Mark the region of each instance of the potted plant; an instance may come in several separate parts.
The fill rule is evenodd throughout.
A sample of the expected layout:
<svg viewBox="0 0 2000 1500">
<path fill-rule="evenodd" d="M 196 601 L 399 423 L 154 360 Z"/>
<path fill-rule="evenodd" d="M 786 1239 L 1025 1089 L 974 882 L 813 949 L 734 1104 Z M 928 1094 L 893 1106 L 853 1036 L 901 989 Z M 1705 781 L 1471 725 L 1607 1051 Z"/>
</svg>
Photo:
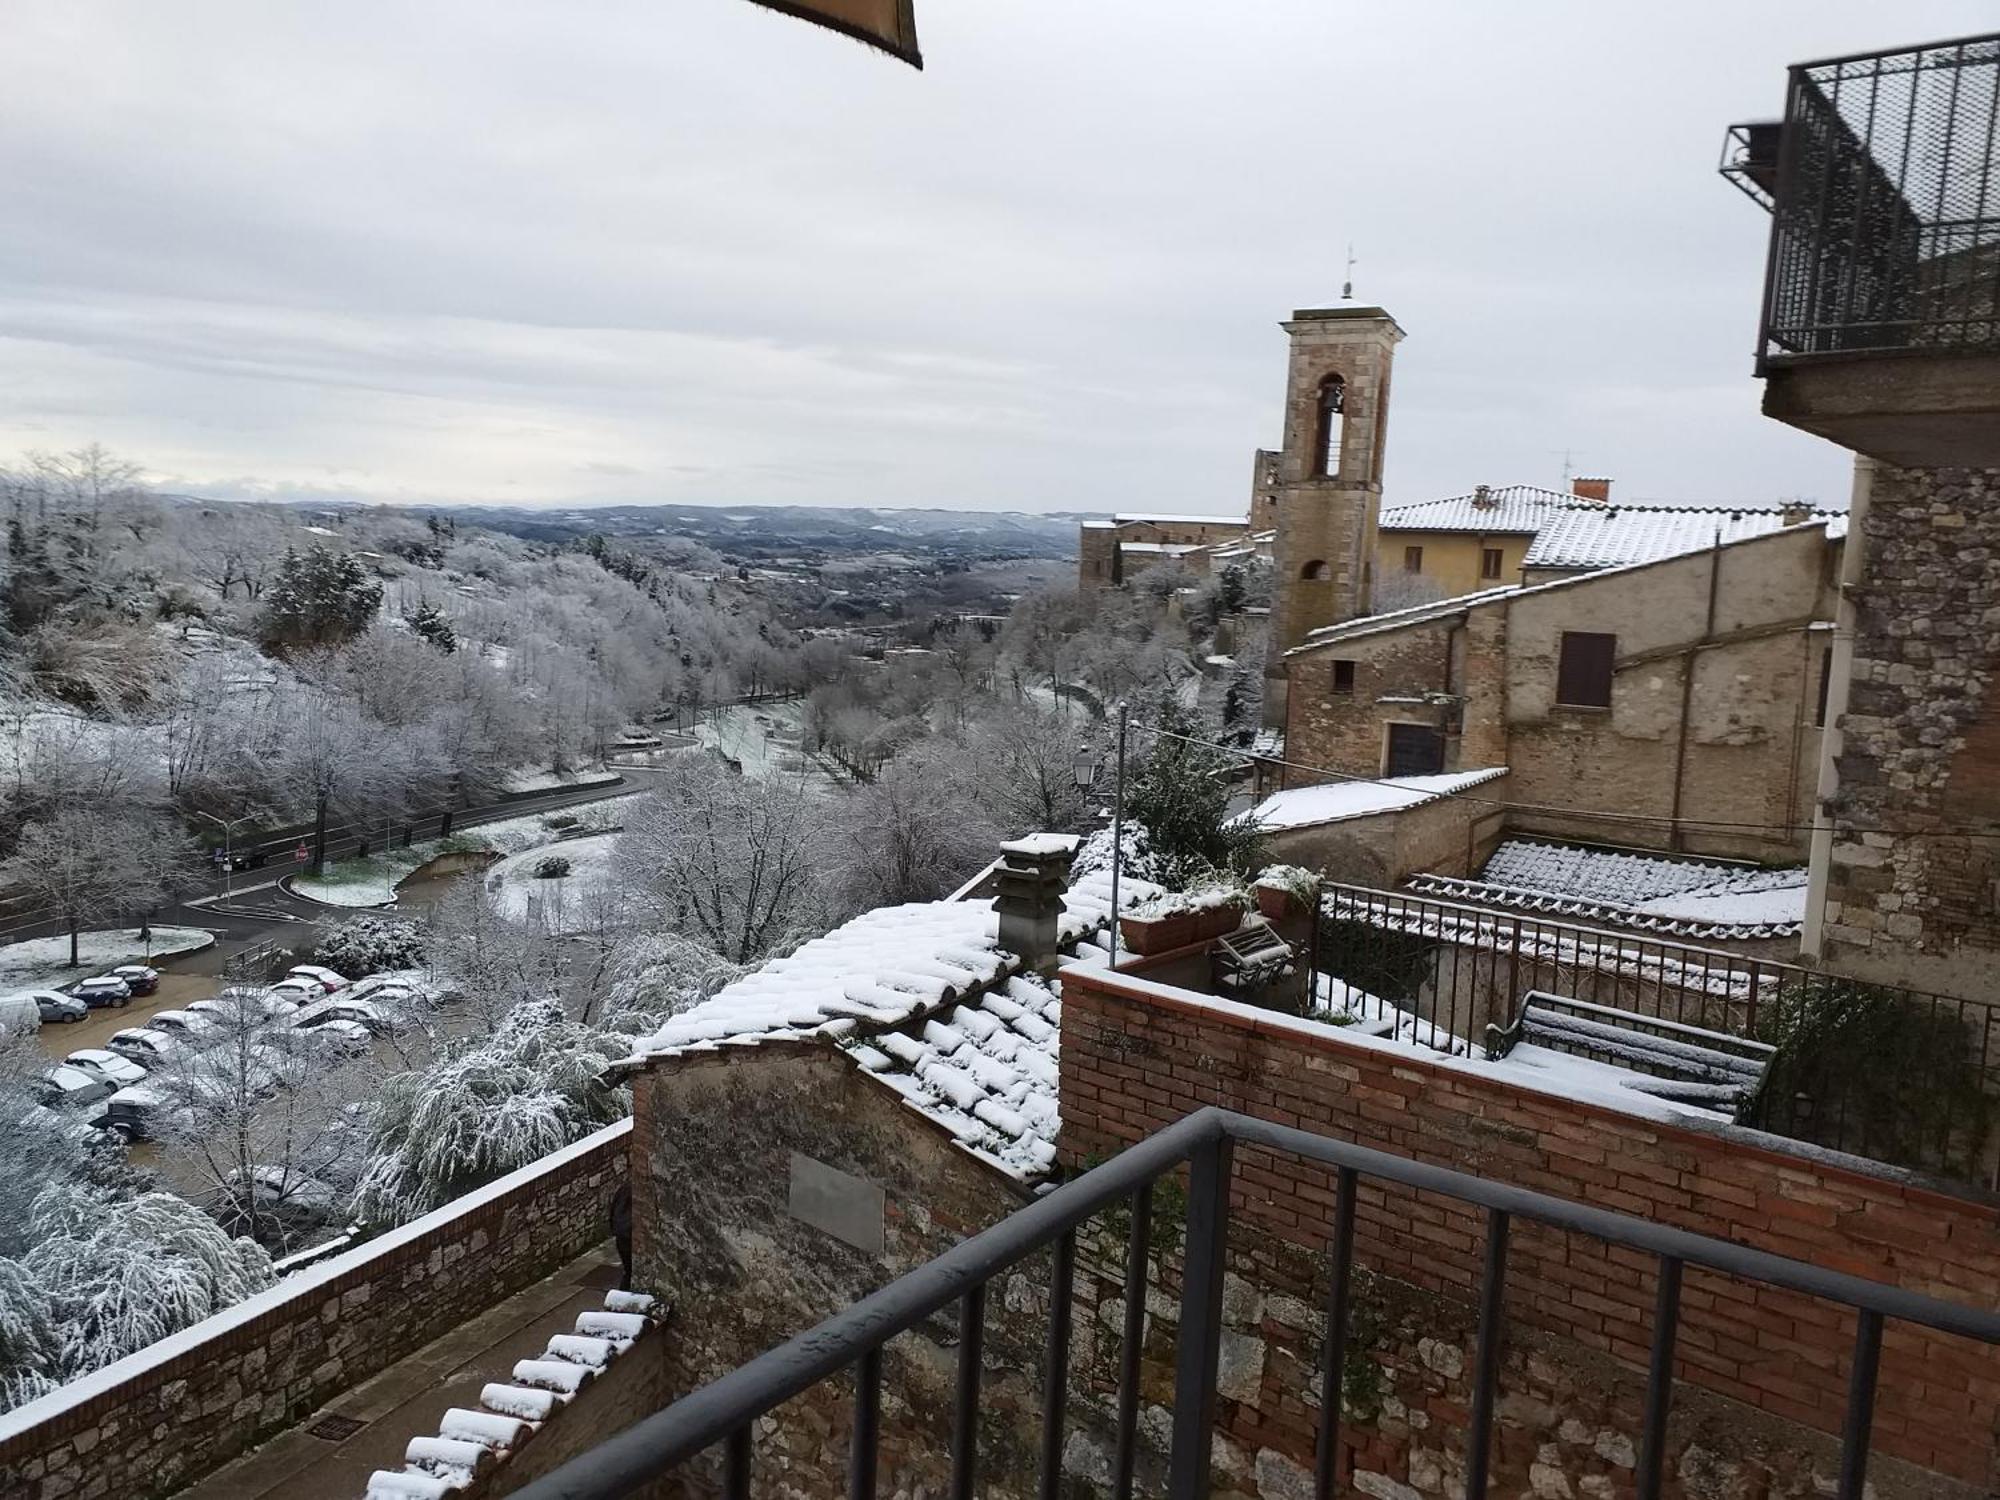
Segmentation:
<svg viewBox="0 0 2000 1500">
<path fill-rule="evenodd" d="M 1135 955 L 1151 955 L 1204 942 L 1234 930 L 1240 923 L 1246 907 L 1245 893 L 1237 881 L 1217 877 L 1185 892 L 1162 893 L 1130 908 L 1120 919 L 1120 931 L 1125 948 Z"/>
<path fill-rule="evenodd" d="M 1260 912 L 1273 923 L 1306 915 L 1312 911 L 1318 901 L 1322 880 L 1317 872 L 1293 865 L 1272 865 L 1260 872 L 1253 885 Z"/>
</svg>

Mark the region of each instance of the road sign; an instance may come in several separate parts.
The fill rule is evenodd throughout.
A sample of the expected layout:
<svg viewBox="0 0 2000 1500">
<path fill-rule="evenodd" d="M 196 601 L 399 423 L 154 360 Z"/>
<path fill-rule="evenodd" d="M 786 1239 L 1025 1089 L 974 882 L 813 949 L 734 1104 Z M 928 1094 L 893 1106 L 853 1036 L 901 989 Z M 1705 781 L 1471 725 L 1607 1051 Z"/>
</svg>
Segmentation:
<svg viewBox="0 0 2000 1500">
<path fill-rule="evenodd" d="M 294 850 L 294 859 L 299 862 L 304 862 L 308 860 L 310 853 L 308 846 L 302 841 Z"/>
</svg>

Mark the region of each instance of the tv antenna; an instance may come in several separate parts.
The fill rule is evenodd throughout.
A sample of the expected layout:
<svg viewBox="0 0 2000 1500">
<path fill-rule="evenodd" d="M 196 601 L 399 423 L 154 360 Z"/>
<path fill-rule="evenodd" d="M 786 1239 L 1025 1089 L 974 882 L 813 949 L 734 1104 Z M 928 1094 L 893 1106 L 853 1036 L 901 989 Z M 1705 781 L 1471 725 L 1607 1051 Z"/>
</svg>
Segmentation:
<svg viewBox="0 0 2000 1500">
<path fill-rule="evenodd" d="M 1353 270 L 1357 261 L 1351 241 L 1347 246 L 1346 265 L 1346 276 L 1341 293 L 1342 301 L 1351 301 L 1353 297 Z"/>
<path fill-rule="evenodd" d="M 1574 457 L 1573 450 L 1566 448 L 1562 450 L 1548 450 L 1550 454 L 1560 451 L 1563 457 L 1562 480 L 1566 488 L 1573 478 L 1574 470 Z"/>
</svg>

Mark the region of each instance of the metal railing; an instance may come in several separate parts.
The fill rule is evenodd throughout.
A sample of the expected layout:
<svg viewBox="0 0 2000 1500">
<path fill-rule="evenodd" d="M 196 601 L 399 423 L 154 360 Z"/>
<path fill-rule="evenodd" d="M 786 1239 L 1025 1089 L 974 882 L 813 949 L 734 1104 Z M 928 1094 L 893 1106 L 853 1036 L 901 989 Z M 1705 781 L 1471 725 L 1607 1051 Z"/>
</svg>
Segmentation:
<svg viewBox="0 0 2000 1500">
<path fill-rule="evenodd" d="M 1389 1022 L 1399 1037 L 1449 1053 L 1476 1053 L 1488 1027 L 1509 1025 L 1526 993 L 1537 990 L 1745 1039 L 1778 1042 L 1816 1026 L 1830 1037 L 1812 1056 L 1835 1054 L 1800 1071 L 1801 1048 L 1780 1052 L 1772 1084 L 1753 1093 L 1739 1122 L 1841 1151 L 1966 1182 L 1992 1183 L 1993 1118 L 2000 1110 L 2000 1004 L 1867 983 L 1817 969 L 1654 937 L 1358 886 L 1326 885 L 1313 939 L 1314 994 L 1337 1017 Z M 1859 1050 L 1849 1071 L 1838 1066 L 1842 1034 Z"/>
<path fill-rule="evenodd" d="M 1768 193 L 1774 215 L 1762 317 L 1759 362 L 1805 355 L 1884 351 L 2000 349 L 2000 34 L 1794 66 L 1790 74 L 1785 117 L 1772 163 L 1769 137 L 1746 125 L 1733 128 L 1722 171 L 1759 198 Z"/>
<path fill-rule="evenodd" d="M 1517 1221 L 1547 1226 L 1652 1257 L 1656 1274 L 1651 1346 L 1635 1482 L 1639 1500 L 1658 1500 L 1662 1486 L 1685 1269 L 1697 1268 L 1852 1308 L 1856 1313 L 1836 1496 L 1859 1500 L 1867 1477 L 1883 1326 L 1888 1320 L 1991 1344 L 2000 1343 L 2000 1316 L 1756 1250 L 1210 1107 L 1186 1117 L 800 1335 L 621 1432 L 517 1493 L 521 1500 L 617 1500 L 720 1447 L 724 1496 L 748 1497 L 757 1463 L 757 1420 L 823 1381 L 850 1373 L 855 1383 L 847 1469 L 851 1500 L 871 1500 L 877 1490 L 884 1346 L 938 1313 L 957 1307 L 960 1329 L 950 1449 L 952 1500 L 969 1500 L 979 1492 L 979 1425 L 987 1289 L 996 1277 L 1045 1248 L 1053 1250 L 1039 1451 L 1040 1495 L 1059 1495 L 1069 1394 L 1070 1323 L 1078 1228 L 1098 1213 L 1123 1206 L 1130 1212 L 1111 1489 L 1115 1500 L 1131 1500 L 1137 1468 L 1141 1360 L 1154 1186 L 1185 1162 L 1189 1175 L 1166 1494 L 1169 1500 L 1200 1500 L 1209 1489 L 1234 1147 L 1240 1144 L 1321 1164 L 1335 1174 L 1324 1338 L 1319 1353 L 1315 1494 L 1335 1494 L 1341 1400 L 1354 1288 L 1356 1219 L 1363 1179 L 1445 1197 L 1482 1213 L 1485 1232 L 1464 1466 L 1467 1498 L 1487 1495 L 1500 1371 L 1510 1233 Z"/>
</svg>

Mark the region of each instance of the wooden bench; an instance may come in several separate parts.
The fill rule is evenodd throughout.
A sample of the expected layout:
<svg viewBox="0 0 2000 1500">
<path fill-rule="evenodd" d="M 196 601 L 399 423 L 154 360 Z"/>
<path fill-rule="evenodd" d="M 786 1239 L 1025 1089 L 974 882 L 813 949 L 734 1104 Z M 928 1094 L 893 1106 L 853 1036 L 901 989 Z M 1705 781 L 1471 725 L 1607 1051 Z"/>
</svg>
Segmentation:
<svg viewBox="0 0 2000 1500">
<path fill-rule="evenodd" d="M 1774 1050 L 1771 1045 L 1707 1029 L 1535 990 L 1527 992 L 1511 1024 L 1486 1028 L 1487 1057 L 1499 1060 L 1523 1042 L 1616 1066 L 1644 1076 L 1633 1088 L 1660 1099 L 1731 1112 L 1757 1083 Z"/>
</svg>

